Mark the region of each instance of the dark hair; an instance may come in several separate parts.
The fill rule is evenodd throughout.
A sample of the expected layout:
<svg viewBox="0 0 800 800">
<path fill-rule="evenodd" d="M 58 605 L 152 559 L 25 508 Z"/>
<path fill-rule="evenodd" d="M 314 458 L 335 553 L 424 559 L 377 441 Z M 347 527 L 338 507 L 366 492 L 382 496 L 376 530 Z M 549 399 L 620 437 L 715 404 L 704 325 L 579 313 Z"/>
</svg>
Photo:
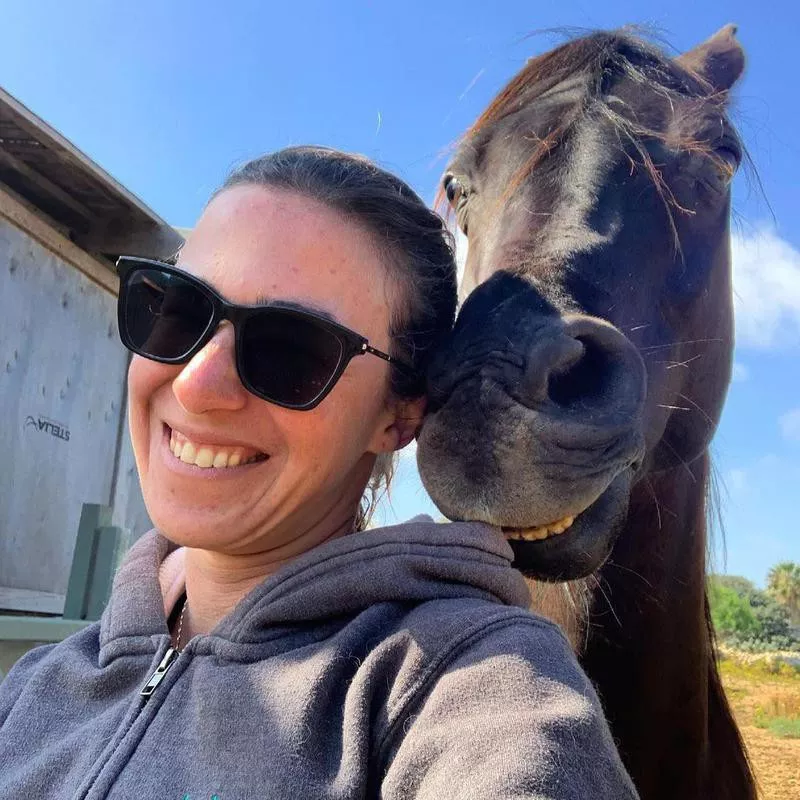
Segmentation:
<svg viewBox="0 0 800 800">
<path fill-rule="evenodd" d="M 415 397 L 424 393 L 424 376 L 431 356 L 437 344 L 452 329 L 456 305 L 456 270 L 452 236 L 441 218 L 427 206 L 406 183 L 364 157 L 318 146 L 300 146 L 287 148 L 250 161 L 232 172 L 217 193 L 238 185 L 249 184 L 288 190 L 317 201 L 341 214 L 371 234 L 404 297 L 400 307 L 393 309 L 390 321 L 391 353 L 414 368 L 416 376 L 395 367 L 391 373 L 391 390 L 399 397 Z"/>
<path fill-rule="evenodd" d="M 414 368 L 415 375 L 397 368 L 391 370 L 390 389 L 396 396 L 410 398 L 424 394 L 424 379 L 430 359 L 437 346 L 453 327 L 457 300 L 456 273 L 453 238 L 442 219 L 428 207 L 406 183 L 364 157 L 318 146 L 300 146 L 287 148 L 250 161 L 233 171 L 216 194 L 238 185 L 255 185 L 287 190 L 317 201 L 339 213 L 372 235 L 374 242 L 402 295 L 390 317 L 390 353 Z M 378 459 L 355 523 L 356 530 L 366 528 L 380 495 L 387 489 L 393 475 L 395 459 L 390 456 Z"/>
</svg>

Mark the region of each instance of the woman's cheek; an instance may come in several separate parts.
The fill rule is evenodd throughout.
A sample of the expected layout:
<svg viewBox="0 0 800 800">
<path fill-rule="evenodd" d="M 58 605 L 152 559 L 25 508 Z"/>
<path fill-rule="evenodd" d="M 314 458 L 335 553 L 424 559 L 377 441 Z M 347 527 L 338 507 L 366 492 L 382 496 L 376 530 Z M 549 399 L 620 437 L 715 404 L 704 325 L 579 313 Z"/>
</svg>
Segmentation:
<svg viewBox="0 0 800 800">
<path fill-rule="evenodd" d="M 308 414 L 307 423 L 301 425 L 304 444 L 311 460 L 320 466 L 325 465 L 347 469 L 353 461 L 357 460 L 362 456 L 365 449 L 371 420 L 370 409 L 358 392 L 344 392 L 337 394 L 332 392 L 314 411 L 304 413 Z"/>
<path fill-rule="evenodd" d="M 153 398 L 160 387 L 171 382 L 178 369 L 133 355 L 128 374 L 128 406 L 130 434 L 138 467 L 142 475 L 146 471 L 149 460 L 149 448 L 151 436 L 151 410 Z"/>
<path fill-rule="evenodd" d="M 128 376 L 128 385 L 130 402 L 139 405 L 147 405 L 158 388 L 165 383 L 170 381 L 180 369 L 149 360 L 134 354 L 130 364 Z"/>
</svg>

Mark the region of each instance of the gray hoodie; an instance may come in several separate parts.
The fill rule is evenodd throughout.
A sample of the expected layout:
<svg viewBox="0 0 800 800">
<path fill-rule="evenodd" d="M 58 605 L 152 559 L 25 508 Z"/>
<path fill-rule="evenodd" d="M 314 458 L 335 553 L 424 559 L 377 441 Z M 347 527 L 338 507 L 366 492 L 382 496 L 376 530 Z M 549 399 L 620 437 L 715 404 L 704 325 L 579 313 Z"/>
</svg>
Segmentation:
<svg viewBox="0 0 800 800">
<path fill-rule="evenodd" d="M 325 543 L 288 564 L 251 591 L 210 634 L 195 636 L 178 655 L 171 648 L 158 574 L 160 564 L 175 546 L 154 530 L 134 544 L 117 574 L 111 599 L 101 621 L 58 644 L 34 649 L 18 662 L 0 688 L 0 799 L 247 800 L 251 798 L 415 798 L 437 800 L 449 798 L 636 798 L 635 790 L 619 759 L 594 692 L 557 627 L 527 611 L 528 594 L 522 575 L 511 567 L 512 551 L 497 530 L 480 524 L 438 524 L 420 518 L 408 524 L 350 535 Z M 140 694 L 148 681 L 153 690 L 148 698 Z"/>
</svg>

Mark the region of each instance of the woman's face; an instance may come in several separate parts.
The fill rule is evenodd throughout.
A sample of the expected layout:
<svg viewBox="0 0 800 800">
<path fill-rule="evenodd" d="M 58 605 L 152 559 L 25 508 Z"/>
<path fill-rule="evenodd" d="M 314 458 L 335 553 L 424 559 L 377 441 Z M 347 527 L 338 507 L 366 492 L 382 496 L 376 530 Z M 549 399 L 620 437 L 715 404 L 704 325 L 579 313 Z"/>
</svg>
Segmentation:
<svg viewBox="0 0 800 800">
<path fill-rule="evenodd" d="M 414 432 L 408 408 L 398 409 L 388 393 L 388 364 L 375 356 L 354 357 L 329 395 L 313 411 L 290 411 L 253 396 L 242 385 L 236 372 L 233 328 L 225 321 L 205 348 L 184 366 L 169 366 L 134 356 L 129 373 L 130 429 L 145 500 L 154 524 L 173 541 L 183 545 L 231 553 L 275 552 L 278 557 L 290 557 L 315 545 L 352 516 L 371 471 L 376 454 L 402 446 Z M 289 301 L 330 314 L 338 322 L 367 337 L 373 346 L 388 352 L 390 310 L 397 294 L 369 235 L 327 207 L 296 194 L 253 186 L 239 186 L 223 192 L 210 203 L 180 253 L 179 266 L 211 283 L 229 301 L 251 305 L 264 298 Z M 203 451 L 200 463 L 240 463 L 235 466 L 204 467 L 184 463 Z M 176 442 L 183 445 L 183 461 L 174 454 Z"/>
</svg>

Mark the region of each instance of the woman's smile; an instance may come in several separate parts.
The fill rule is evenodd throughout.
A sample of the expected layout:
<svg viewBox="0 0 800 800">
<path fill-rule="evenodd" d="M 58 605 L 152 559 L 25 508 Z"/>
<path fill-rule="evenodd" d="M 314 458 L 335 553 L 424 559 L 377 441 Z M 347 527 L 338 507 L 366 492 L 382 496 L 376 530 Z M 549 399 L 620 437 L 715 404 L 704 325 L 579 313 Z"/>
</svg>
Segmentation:
<svg viewBox="0 0 800 800">
<path fill-rule="evenodd" d="M 213 438 L 210 434 L 197 435 L 191 438 L 180 431 L 164 423 L 159 449 L 165 466 L 178 474 L 201 478 L 219 478 L 240 476 L 243 470 L 263 464 L 269 459 L 269 455 L 254 448 L 232 443 L 228 444 L 208 441 Z"/>
</svg>

